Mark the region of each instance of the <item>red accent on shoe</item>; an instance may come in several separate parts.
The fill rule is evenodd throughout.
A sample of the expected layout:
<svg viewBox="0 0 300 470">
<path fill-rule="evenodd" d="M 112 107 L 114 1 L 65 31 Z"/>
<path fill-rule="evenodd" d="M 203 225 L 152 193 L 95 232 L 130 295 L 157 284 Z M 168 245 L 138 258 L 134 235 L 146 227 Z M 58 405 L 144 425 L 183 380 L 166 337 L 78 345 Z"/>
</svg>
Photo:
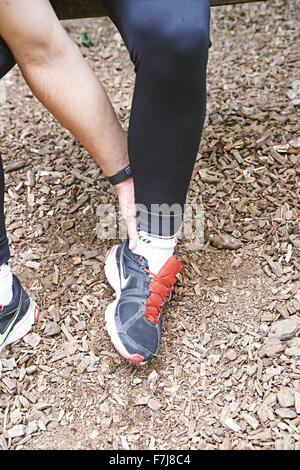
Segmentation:
<svg viewBox="0 0 300 470">
<path fill-rule="evenodd" d="M 112 249 L 112 246 L 106 253 L 104 260 L 104 264 L 106 262 L 107 258 L 109 255 Z"/>
<path fill-rule="evenodd" d="M 4 310 L 4 305 L 0 304 L 0 312 L 3 312 Z"/>
<path fill-rule="evenodd" d="M 38 306 L 35 306 L 34 315 L 34 324 L 36 324 L 38 320 L 39 314 L 40 311 Z"/>
<path fill-rule="evenodd" d="M 151 293 L 147 301 L 143 303 L 147 306 L 146 312 L 141 312 L 153 323 L 158 323 L 159 321 L 158 317 L 161 312 L 162 303 L 168 298 L 173 290 L 174 286 L 178 281 L 178 278 L 175 276 L 182 270 L 182 266 L 175 256 L 170 257 L 157 274 L 152 273 L 149 269 L 143 268 L 145 272 L 148 272 L 152 278 L 152 279 L 148 287 Z"/>
<path fill-rule="evenodd" d="M 126 359 L 130 362 L 137 366 L 140 366 L 143 361 L 144 361 L 144 357 L 138 354 L 127 355 L 122 352 L 118 349 L 114 343 L 113 343 L 115 348 L 120 354 L 120 355 Z"/>
</svg>

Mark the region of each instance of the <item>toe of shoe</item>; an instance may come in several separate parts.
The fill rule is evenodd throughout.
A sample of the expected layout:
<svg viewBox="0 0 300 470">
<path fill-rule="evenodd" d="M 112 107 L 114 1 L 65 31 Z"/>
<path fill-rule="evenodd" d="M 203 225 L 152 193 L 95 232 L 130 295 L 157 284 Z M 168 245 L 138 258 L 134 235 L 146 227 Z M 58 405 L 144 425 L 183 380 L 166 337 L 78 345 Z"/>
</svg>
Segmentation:
<svg viewBox="0 0 300 470">
<path fill-rule="evenodd" d="M 122 333 L 121 335 L 120 333 L 120 338 L 128 354 L 128 357 L 133 358 L 139 362 L 144 362 L 148 361 L 153 358 L 156 354 L 156 349 L 153 348 L 151 351 L 144 347 L 124 333 Z"/>
</svg>

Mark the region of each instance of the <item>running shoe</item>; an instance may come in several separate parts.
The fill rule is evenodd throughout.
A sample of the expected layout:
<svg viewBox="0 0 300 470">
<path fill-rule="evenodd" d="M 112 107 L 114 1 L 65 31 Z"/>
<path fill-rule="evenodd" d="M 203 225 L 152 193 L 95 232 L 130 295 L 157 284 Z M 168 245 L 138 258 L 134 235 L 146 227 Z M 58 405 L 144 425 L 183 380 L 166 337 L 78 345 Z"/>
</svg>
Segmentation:
<svg viewBox="0 0 300 470">
<path fill-rule="evenodd" d="M 174 255 L 169 258 L 157 274 L 151 272 L 146 258 L 134 253 L 129 248 L 127 239 L 126 241 L 110 249 L 105 256 L 105 273 L 108 281 L 116 293 L 116 298 L 107 308 L 105 314 L 107 329 L 113 344 L 120 354 L 135 365 L 141 365 L 155 356 L 161 339 L 162 325 L 162 310 L 166 302 L 170 300 L 172 292 L 182 276 L 182 265 Z"/>
<path fill-rule="evenodd" d="M 14 274 L 13 279 L 13 298 L 10 304 L 5 306 L 0 304 L 0 353 L 4 347 L 19 340 L 29 332 L 33 324 L 37 322 L 39 313 L 39 309 L 34 301 L 30 299 L 28 295 L 24 290 L 18 278 Z"/>
</svg>

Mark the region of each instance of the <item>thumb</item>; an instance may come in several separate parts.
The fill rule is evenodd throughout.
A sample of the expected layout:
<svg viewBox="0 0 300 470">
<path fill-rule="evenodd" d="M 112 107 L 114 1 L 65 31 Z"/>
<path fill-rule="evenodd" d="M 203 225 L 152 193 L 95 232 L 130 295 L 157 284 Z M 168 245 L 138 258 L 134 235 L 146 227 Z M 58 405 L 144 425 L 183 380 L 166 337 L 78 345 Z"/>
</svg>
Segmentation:
<svg viewBox="0 0 300 470">
<path fill-rule="evenodd" d="M 136 220 L 135 219 L 133 220 L 128 221 L 127 226 L 128 235 L 129 241 L 129 249 L 133 250 L 134 249 L 136 248 L 137 244 L 138 237 L 138 233 L 136 224 Z"/>
</svg>

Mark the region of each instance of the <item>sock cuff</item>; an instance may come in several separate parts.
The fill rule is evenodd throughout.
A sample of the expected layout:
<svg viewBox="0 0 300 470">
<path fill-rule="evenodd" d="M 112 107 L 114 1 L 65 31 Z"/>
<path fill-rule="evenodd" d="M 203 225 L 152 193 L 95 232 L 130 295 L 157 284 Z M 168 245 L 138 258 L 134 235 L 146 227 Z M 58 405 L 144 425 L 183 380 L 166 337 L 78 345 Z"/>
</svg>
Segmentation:
<svg viewBox="0 0 300 470">
<path fill-rule="evenodd" d="M 140 230 L 138 233 L 138 238 L 143 242 L 157 248 L 165 248 L 170 249 L 175 247 L 177 243 L 177 239 L 176 235 L 168 236 L 160 236 L 148 233 Z"/>
<path fill-rule="evenodd" d="M 151 211 L 147 209 L 147 207 L 142 204 L 136 204 L 136 209 L 137 225 L 140 231 L 142 231 L 152 235 L 161 236 L 171 236 L 178 232 L 182 223 L 183 217 L 183 208 L 178 204 L 174 204 L 170 206 L 166 204 L 151 204 Z"/>
</svg>

